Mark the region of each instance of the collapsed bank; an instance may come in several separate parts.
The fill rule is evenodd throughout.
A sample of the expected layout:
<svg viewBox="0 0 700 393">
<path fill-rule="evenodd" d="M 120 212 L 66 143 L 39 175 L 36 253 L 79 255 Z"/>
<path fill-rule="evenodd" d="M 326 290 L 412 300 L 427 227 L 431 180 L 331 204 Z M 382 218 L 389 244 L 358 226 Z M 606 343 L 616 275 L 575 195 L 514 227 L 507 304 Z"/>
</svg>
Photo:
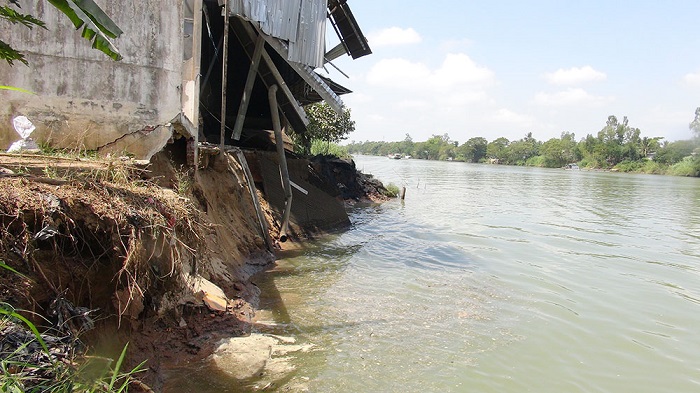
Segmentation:
<svg viewBox="0 0 700 393">
<path fill-rule="evenodd" d="M 5 289 L 1 299 L 50 318 L 63 334 L 97 342 L 107 336 L 132 343 L 129 364 L 149 360 L 145 381 L 157 389 L 163 384 L 161 368 L 209 356 L 221 338 L 249 334 L 258 290 L 248 278 L 274 261 L 274 253 L 288 240 L 296 241 L 349 225 L 342 200 L 379 196 L 383 187 L 372 179 L 357 175 L 353 163 L 321 158 L 311 161 L 295 156 L 284 130 L 290 127 L 302 133 L 308 122 L 301 106 L 323 100 L 340 112 L 343 103 L 338 96 L 351 91 L 313 71 L 344 53 L 356 58 L 372 53 L 346 2 L 333 0 L 245 1 L 171 0 L 104 4 L 103 8 L 124 31 L 117 45 L 125 58 L 115 63 L 87 47 L 63 16 L 40 1 L 27 1 L 27 11 L 46 21 L 50 31 L 19 31 L 8 42 L 26 54 L 30 67 L 0 66 L 0 80 L 37 94 L 0 91 L 0 148 L 6 149 L 18 139 L 12 120 L 24 115 L 37 127 L 31 137 L 53 148 L 96 152 L 107 160 L 66 159 L 57 157 L 3 155 L 0 159 L 2 190 L 2 259 L 25 276 L 20 280 L 9 271 L 0 272 Z M 326 20 L 330 20 L 341 42 L 328 52 L 325 47 Z"/>
</svg>

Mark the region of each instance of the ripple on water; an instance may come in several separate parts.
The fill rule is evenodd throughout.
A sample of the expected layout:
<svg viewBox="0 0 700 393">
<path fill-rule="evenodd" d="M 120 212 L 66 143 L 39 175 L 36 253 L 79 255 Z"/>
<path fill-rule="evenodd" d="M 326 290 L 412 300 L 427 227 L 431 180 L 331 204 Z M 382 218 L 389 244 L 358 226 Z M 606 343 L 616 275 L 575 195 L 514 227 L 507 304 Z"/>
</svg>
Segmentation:
<svg viewBox="0 0 700 393">
<path fill-rule="evenodd" d="M 271 274 L 270 283 L 279 296 L 271 317 L 291 327 L 300 342 L 315 344 L 321 350 L 300 355 L 298 376 L 309 378 L 309 391 L 355 392 L 360 391 L 405 392 L 445 391 L 514 392 L 618 392 L 699 391 L 700 369 L 696 329 L 700 324 L 700 295 L 697 284 L 700 243 L 696 202 L 687 202 L 700 193 L 697 183 L 679 179 L 534 169 L 370 158 L 358 165 L 385 181 L 408 186 L 407 200 L 353 210 L 354 229 L 324 242 L 320 248 L 282 262 L 301 274 Z"/>
</svg>

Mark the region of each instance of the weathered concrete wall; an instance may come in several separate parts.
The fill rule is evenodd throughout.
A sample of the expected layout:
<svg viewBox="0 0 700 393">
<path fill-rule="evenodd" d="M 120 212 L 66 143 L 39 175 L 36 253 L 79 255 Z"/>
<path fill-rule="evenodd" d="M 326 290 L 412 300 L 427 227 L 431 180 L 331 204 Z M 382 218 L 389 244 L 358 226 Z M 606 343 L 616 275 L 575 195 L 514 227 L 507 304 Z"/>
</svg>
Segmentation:
<svg viewBox="0 0 700 393">
<path fill-rule="evenodd" d="M 12 117 L 19 115 L 26 115 L 38 128 L 31 137 L 59 147 L 121 151 L 126 150 L 145 159 L 159 150 L 171 135 L 170 129 L 165 125 L 180 113 L 181 105 L 183 14 L 182 0 L 150 0 L 96 1 L 125 33 L 113 42 L 125 58 L 119 62 L 114 62 L 101 52 L 91 48 L 91 43 L 80 36 L 67 17 L 43 0 L 21 1 L 23 12 L 31 13 L 46 22 L 48 30 L 37 28 L 32 30 L 0 21 L 3 40 L 25 53 L 29 66 L 16 62 L 12 68 L 4 62 L 0 63 L 0 84 L 19 87 L 35 92 L 35 95 L 0 90 L 0 149 L 7 149 L 12 142 L 19 139 L 12 126 Z"/>
</svg>

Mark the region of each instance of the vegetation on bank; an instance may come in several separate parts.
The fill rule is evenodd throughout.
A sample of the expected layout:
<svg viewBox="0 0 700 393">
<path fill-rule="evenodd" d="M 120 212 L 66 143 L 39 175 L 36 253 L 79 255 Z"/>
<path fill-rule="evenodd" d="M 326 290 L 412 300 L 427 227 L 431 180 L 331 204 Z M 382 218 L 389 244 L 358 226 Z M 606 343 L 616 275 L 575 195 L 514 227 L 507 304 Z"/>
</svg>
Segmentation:
<svg viewBox="0 0 700 393">
<path fill-rule="evenodd" d="M 513 165 L 558 168 L 574 162 L 585 168 L 656 174 L 664 174 L 682 176 L 700 176 L 700 106 L 695 112 L 695 118 L 688 127 L 695 133 L 695 139 L 670 142 L 661 137 L 652 137 L 642 136 L 639 128 L 631 127 L 626 116 L 620 122 L 616 116 L 609 116 L 604 127 L 595 135 L 590 134 L 577 141 L 573 133 L 563 132 L 559 138 L 552 138 L 546 141 L 537 141 L 530 132 L 522 139 L 511 141 L 503 137 L 490 141 L 482 137 L 474 137 L 461 144 L 447 134 L 435 135 L 423 142 L 414 142 L 408 133 L 403 141 L 395 142 L 354 142 L 345 146 L 350 154 L 382 155 L 399 154 L 417 159 L 440 160 L 448 160 L 477 163 L 483 162 Z"/>
</svg>

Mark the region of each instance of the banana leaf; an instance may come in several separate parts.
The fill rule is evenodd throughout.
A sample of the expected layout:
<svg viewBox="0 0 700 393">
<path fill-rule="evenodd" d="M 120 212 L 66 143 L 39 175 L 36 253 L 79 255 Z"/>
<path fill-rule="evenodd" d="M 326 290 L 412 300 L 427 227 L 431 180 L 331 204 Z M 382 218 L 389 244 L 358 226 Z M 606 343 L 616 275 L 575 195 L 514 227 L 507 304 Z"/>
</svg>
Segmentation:
<svg viewBox="0 0 700 393">
<path fill-rule="evenodd" d="M 83 28 L 81 35 L 92 42 L 92 47 L 101 51 L 110 57 L 115 60 L 121 60 L 122 57 L 118 50 L 108 38 L 118 38 L 123 32 L 104 12 L 93 0 L 48 0 L 51 4 L 66 15 L 71 21 L 77 29 Z"/>
</svg>

